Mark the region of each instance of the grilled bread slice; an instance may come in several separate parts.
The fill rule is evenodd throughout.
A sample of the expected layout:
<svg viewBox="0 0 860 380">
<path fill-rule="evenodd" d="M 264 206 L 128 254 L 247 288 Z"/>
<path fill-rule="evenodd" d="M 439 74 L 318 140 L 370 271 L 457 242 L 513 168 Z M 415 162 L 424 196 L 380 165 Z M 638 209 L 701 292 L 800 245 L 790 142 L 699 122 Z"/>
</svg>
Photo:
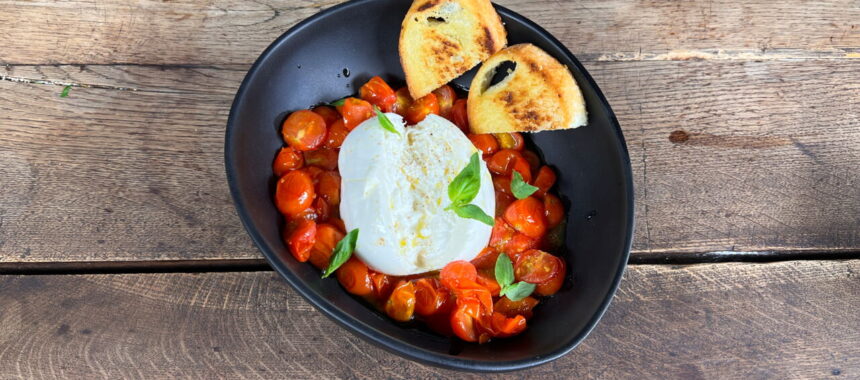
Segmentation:
<svg viewBox="0 0 860 380">
<path fill-rule="evenodd" d="M 575 128 L 587 124 L 587 116 L 584 101 L 580 90 L 568 69 L 544 51 L 531 44 L 517 44 L 502 50 L 485 61 L 473 79 L 468 96 L 467 110 L 471 133 L 534 132 L 538 131 Z M 505 62 L 514 69 L 508 69 L 508 75 L 498 83 L 490 84 L 498 68 Z"/>
<path fill-rule="evenodd" d="M 416 99 L 428 94 L 459 76 L 501 49 L 506 45 L 506 32 L 498 15 L 489 0 L 414 0 L 402 23 L 399 44 L 399 55 L 411 96 Z"/>
</svg>

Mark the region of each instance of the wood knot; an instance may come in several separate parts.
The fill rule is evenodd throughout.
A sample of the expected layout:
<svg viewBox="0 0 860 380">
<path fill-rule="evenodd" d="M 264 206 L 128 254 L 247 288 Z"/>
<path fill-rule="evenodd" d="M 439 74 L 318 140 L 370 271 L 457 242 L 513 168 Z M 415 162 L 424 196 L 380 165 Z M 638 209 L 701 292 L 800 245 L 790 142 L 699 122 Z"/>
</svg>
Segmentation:
<svg viewBox="0 0 860 380">
<path fill-rule="evenodd" d="M 686 142 L 689 140 L 690 136 L 686 131 L 681 130 L 678 130 L 671 132 L 668 138 L 670 142 L 678 144 Z"/>
</svg>

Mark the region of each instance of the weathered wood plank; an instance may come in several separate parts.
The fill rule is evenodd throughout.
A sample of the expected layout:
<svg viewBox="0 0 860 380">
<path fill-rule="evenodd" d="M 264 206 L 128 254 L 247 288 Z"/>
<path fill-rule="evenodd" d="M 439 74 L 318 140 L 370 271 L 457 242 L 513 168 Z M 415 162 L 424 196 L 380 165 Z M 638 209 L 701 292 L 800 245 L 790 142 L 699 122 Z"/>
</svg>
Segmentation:
<svg viewBox="0 0 860 380">
<path fill-rule="evenodd" d="M 0 276 L 0 378 L 153 378 L 176 377 L 211 378 L 395 378 L 435 378 L 453 376 L 455 372 L 427 367 L 403 360 L 350 335 L 316 311 L 271 272 L 243 273 L 91 275 L 81 276 Z M 860 376 L 860 313 L 860 260 L 785 262 L 770 264 L 714 264 L 683 267 L 631 266 L 605 318 L 578 349 L 551 364 L 508 376 L 514 378 L 822 378 L 839 375 L 849 378 Z M 502 378 L 507 376 L 455 374 L 472 378 Z"/>
<path fill-rule="evenodd" d="M 744 2 L 725 0 L 699 0 L 680 2 L 617 0 L 606 1 L 502 0 L 497 2 L 527 16 L 550 31 L 582 58 L 612 60 L 713 58 L 720 59 L 766 59 L 796 57 L 860 58 L 860 9 L 854 0 L 837 0 L 818 2 L 795 0 L 776 2 L 759 0 Z M 312 0 L 237 2 L 227 0 L 201 1 L 168 1 L 148 0 L 129 3 L 117 0 L 46 2 L 2 0 L 0 4 L 0 38 L 3 42 L 0 63 L 37 64 L 75 63 L 193 64 L 248 64 L 274 39 L 298 21 L 340 2 Z"/>
<path fill-rule="evenodd" d="M 16 66 L 0 71 L 8 80 L 0 82 L 0 179 L 0 262 L 179 260 L 259 258 L 242 230 L 229 199 L 222 166 L 223 130 L 232 97 L 247 67 L 242 65 L 221 67 L 67 66 Z M 587 65 L 614 107 L 626 136 L 634 168 L 638 210 L 634 252 L 682 252 L 792 250 L 860 250 L 860 219 L 856 210 L 860 200 L 860 127 L 860 84 L 856 79 L 860 61 L 694 61 L 650 61 L 646 62 L 597 62 Z M 58 98 L 62 86 L 39 83 L 74 83 L 92 87 L 74 87 L 68 98 Z"/>
</svg>

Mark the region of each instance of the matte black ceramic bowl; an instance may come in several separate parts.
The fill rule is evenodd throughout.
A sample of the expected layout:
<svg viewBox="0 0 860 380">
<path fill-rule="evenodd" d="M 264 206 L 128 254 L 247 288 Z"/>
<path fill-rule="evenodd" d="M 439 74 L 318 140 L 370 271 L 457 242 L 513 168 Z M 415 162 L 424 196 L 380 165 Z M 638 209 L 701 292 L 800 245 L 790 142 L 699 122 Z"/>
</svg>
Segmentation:
<svg viewBox="0 0 860 380">
<path fill-rule="evenodd" d="M 482 345 L 465 343 L 429 332 L 416 325 L 400 325 L 346 293 L 334 278 L 324 280 L 313 266 L 293 260 L 279 234 L 283 222 L 273 203 L 274 181 L 270 165 L 282 143 L 278 128 L 289 112 L 349 95 L 375 74 L 394 83 L 402 83 L 404 76 L 399 62 L 397 46 L 401 21 L 411 2 L 404 0 L 358 0 L 335 6 L 296 25 L 268 47 L 249 71 L 236 95 L 227 125 L 225 151 L 227 178 L 239 215 L 250 236 L 277 272 L 295 289 L 322 312 L 357 335 L 405 357 L 448 368 L 483 371 L 502 371 L 525 368 L 548 362 L 569 352 L 586 337 L 605 311 L 622 276 L 629 253 L 633 223 L 633 193 L 629 157 L 616 118 L 596 84 L 570 52 L 546 31 L 518 14 L 501 7 L 496 7 L 505 23 L 510 44 L 531 41 L 570 68 L 586 99 L 589 125 L 573 130 L 536 133 L 529 140 L 558 174 L 557 189 L 567 208 L 568 218 L 565 246 L 559 253 L 568 265 L 568 279 L 560 292 L 539 305 L 524 334 Z M 472 72 L 454 82 L 468 88 Z"/>
</svg>

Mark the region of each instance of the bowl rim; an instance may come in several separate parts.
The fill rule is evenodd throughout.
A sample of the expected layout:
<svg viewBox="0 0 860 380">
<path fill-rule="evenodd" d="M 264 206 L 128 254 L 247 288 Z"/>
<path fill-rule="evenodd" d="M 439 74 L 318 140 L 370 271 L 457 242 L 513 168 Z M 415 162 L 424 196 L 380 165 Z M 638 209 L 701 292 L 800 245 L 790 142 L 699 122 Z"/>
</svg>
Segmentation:
<svg viewBox="0 0 860 380">
<path fill-rule="evenodd" d="M 579 345 L 591 332 L 605 313 L 623 277 L 629 259 L 635 222 L 635 210 L 631 163 L 626 142 L 616 117 L 604 95 L 589 73 L 563 43 L 533 21 L 507 8 L 494 3 L 493 5 L 499 14 L 521 23 L 557 47 L 576 67 L 590 86 L 594 89 L 601 106 L 605 108 L 623 153 L 622 162 L 623 185 L 627 191 L 626 199 L 628 214 L 623 254 L 611 285 L 603 300 L 580 333 L 559 348 L 544 355 L 519 360 L 497 361 L 480 361 L 447 357 L 411 344 L 375 332 L 373 328 L 334 307 L 326 300 L 317 296 L 281 262 L 274 258 L 278 256 L 264 242 L 263 238 L 253 225 L 249 214 L 241 196 L 236 176 L 234 139 L 236 110 L 239 103 L 245 96 L 250 79 L 255 76 L 260 66 L 272 52 L 288 39 L 313 23 L 341 10 L 380 0 L 350 0 L 323 10 L 295 24 L 270 44 L 258 57 L 245 75 L 231 105 L 225 133 L 224 164 L 231 197 L 242 224 L 256 246 L 276 272 L 296 291 L 322 313 L 342 327 L 363 339 L 397 355 L 426 364 L 449 369 L 477 372 L 502 372 L 526 369 L 550 362 L 567 354 Z"/>
</svg>

